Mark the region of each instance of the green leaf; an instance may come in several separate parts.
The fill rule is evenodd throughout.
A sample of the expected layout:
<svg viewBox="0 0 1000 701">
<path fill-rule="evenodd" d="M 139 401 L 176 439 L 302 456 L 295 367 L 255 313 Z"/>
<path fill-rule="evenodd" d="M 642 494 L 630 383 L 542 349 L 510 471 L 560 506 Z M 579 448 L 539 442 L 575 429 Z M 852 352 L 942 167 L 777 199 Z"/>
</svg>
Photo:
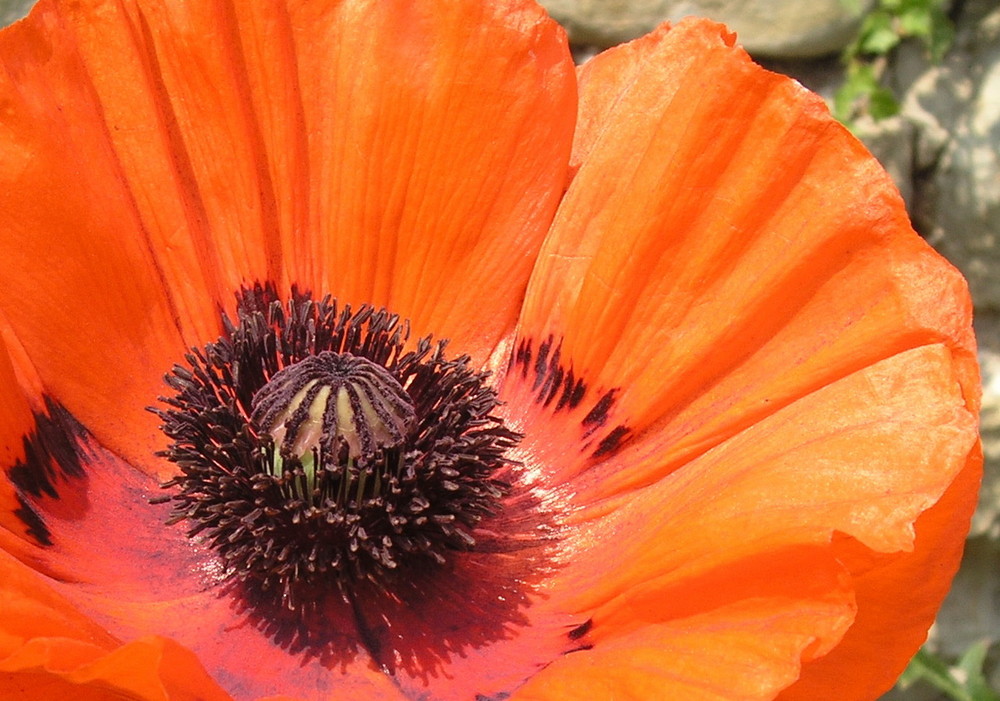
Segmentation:
<svg viewBox="0 0 1000 701">
<path fill-rule="evenodd" d="M 921 649 L 910 662 L 904 674 L 908 679 L 907 687 L 916 681 L 925 681 L 951 698 L 961 701 L 970 701 L 964 694 L 960 684 L 952 677 L 945 662 L 925 649 Z"/>
<path fill-rule="evenodd" d="M 908 9 L 899 15 L 899 25 L 901 33 L 907 36 L 911 36 L 925 38 L 929 38 L 933 30 L 933 16 L 930 8 L 926 7 L 914 7 Z"/>
<path fill-rule="evenodd" d="M 964 677 L 964 688 L 968 694 L 968 698 L 972 701 L 1000 701 L 1000 696 L 990 688 L 983 672 L 983 668 L 990 645 L 988 641 L 984 640 L 972 645 L 961 657 L 953 674 L 960 678 Z"/>
<path fill-rule="evenodd" d="M 954 41 L 955 33 L 955 26 L 940 8 L 934 15 L 932 22 L 932 30 L 930 35 L 925 41 L 932 58 L 936 62 L 940 62 Z"/>
<path fill-rule="evenodd" d="M 901 108 L 899 103 L 892 91 L 884 87 L 879 86 L 872 90 L 868 96 L 868 109 L 871 116 L 876 120 L 884 119 L 898 114 Z"/>
<path fill-rule="evenodd" d="M 954 38 L 954 27 L 946 13 L 949 0 L 877 0 L 873 8 L 862 20 L 857 36 L 843 51 L 842 58 L 847 71 L 844 82 L 835 92 L 833 99 L 833 112 L 838 119 L 847 124 L 859 114 L 867 114 L 878 121 L 899 113 L 900 105 L 892 91 L 882 85 L 881 77 L 886 65 L 885 58 L 906 38 L 920 39 L 935 63 L 943 58 Z M 852 7 L 859 6 L 855 0 L 840 0 Z"/>
<path fill-rule="evenodd" d="M 898 681 L 899 686 L 904 689 L 920 681 L 926 682 L 955 701 L 1000 701 L 1000 696 L 990 688 L 983 672 L 983 668 L 990 645 L 986 640 L 974 644 L 964 653 L 955 666 L 951 666 L 925 648 L 918 651 Z"/>
<path fill-rule="evenodd" d="M 848 65 L 847 74 L 844 82 L 834 94 L 834 114 L 841 122 L 848 123 L 859 113 L 867 113 L 877 120 L 893 116 L 899 112 L 900 106 L 892 92 L 881 85 L 873 67 L 866 63 L 856 62 Z"/>
<path fill-rule="evenodd" d="M 863 38 L 861 45 L 861 51 L 868 54 L 881 55 L 886 54 L 900 42 L 901 38 L 891 27 L 885 27 L 874 30 Z"/>
<path fill-rule="evenodd" d="M 867 16 L 863 22 L 859 33 L 858 46 L 860 53 L 882 55 L 886 53 L 899 43 L 900 37 L 894 27 L 893 16 L 887 12 L 881 11 L 875 11 Z"/>
</svg>

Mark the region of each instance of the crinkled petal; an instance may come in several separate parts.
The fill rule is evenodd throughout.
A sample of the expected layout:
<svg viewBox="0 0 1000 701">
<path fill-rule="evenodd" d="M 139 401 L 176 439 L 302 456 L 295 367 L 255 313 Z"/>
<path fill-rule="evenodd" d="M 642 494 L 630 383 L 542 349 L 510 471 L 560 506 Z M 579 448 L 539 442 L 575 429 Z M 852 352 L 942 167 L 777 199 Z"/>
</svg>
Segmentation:
<svg viewBox="0 0 1000 701">
<path fill-rule="evenodd" d="M 961 276 L 914 234 L 892 182 L 860 144 L 829 116 L 821 101 L 793 82 L 755 67 L 720 25 L 693 19 L 600 55 L 581 69 L 581 115 L 572 166 L 575 174 L 529 285 L 517 345 L 503 387 L 507 416 L 527 434 L 519 454 L 531 477 L 566 502 L 578 541 L 566 550 L 547 605 L 590 619 L 594 651 L 649 622 L 672 622 L 681 610 L 718 592 L 720 572 L 739 579 L 752 562 L 806 543 L 821 549 L 828 564 L 844 561 L 859 609 L 856 627 L 844 627 L 825 641 L 830 660 L 783 658 L 789 684 L 805 660 L 804 696 L 840 675 L 855 675 L 858 689 L 883 689 L 915 650 L 954 573 L 981 465 L 976 438 L 979 384 L 968 292 Z M 881 609 L 892 588 L 908 590 L 907 602 Z M 864 651 L 870 662 L 861 673 L 848 672 Z M 868 633 L 882 643 L 877 657 L 865 646 Z M 933 523 L 949 524 L 949 539 Z"/>
<path fill-rule="evenodd" d="M 552 577 L 545 606 L 591 621 L 586 637 L 598 656 L 605 646 L 652 625 L 676 624 L 690 614 L 717 611 L 748 598 L 757 571 L 770 587 L 794 586 L 799 579 L 834 567 L 844 569 L 845 580 L 837 580 L 857 598 L 862 623 L 877 619 L 886 642 L 879 653 L 880 667 L 898 669 L 916 649 L 915 632 L 927 626 L 949 583 L 958 557 L 970 510 L 945 507 L 938 519 L 951 525 L 951 539 L 919 533 L 921 515 L 935 508 L 952 485 L 964 506 L 971 504 L 977 474 L 975 420 L 968 411 L 952 354 L 938 343 L 901 353 L 843 378 L 796 401 L 646 487 L 610 499 L 586 499 L 602 490 L 589 490 L 585 474 L 575 480 L 578 511 L 569 517 L 576 532 L 563 545 L 563 565 Z M 829 628 L 820 651 L 775 660 L 768 672 L 791 684 L 800 664 L 836 648 L 854 618 L 844 610 L 838 627 Z M 866 556 L 888 566 L 881 579 L 869 577 L 842 549 L 842 540 L 851 539 Z M 625 450 L 607 460 L 622 474 L 662 458 L 656 453 Z M 907 589 L 910 612 L 892 608 L 893 617 L 881 615 L 877 605 L 890 586 Z M 896 637 L 888 627 L 897 618 L 903 627 Z M 760 646 L 768 647 L 768 631 L 760 631 Z"/>
<path fill-rule="evenodd" d="M 518 700 L 582 698 L 600 700 L 669 698 L 699 700 L 765 701 L 797 678 L 802 659 L 811 659 L 833 646 L 853 620 L 854 607 L 846 577 L 809 551 L 800 551 L 764 562 L 749 563 L 747 568 L 724 573 L 713 581 L 692 582 L 691 590 L 701 586 L 704 608 L 690 607 L 691 599 L 699 597 L 695 590 L 651 592 L 630 614 L 641 623 L 615 634 L 600 637 L 601 621 L 595 621 L 593 647 L 564 655 L 533 678 L 513 696 Z M 740 592 L 734 600 L 711 600 L 719 591 Z M 661 618 L 662 608 L 674 608 L 674 616 Z"/>
<path fill-rule="evenodd" d="M 579 543 L 563 573 L 570 608 L 581 611 L 610 606 L 650 578 L 664 576 L 676 583 L 746 557 L 798 544 L 829 544 L 836 533 L 848 534 L 875 552 L 913 551 L 915 520 L 939 500 L 966 464 L 976 444 L 974 419 L 967 413 L 946 348 L 930 346 L 896 356 L 847 377 L 792 404 L 650 486 L 622 498 L 583 506 L 575 517 L 579 522 Z M 623 471 L 634 468 L 623 459 L 618 464 Z"/>
<path fill-rule="evenodd" d="M 534 3 L 520 0 L 487 3 L 440 0 L 426 3 L 367 1 L 303 4 L 290 13 L 303 111 L 301 129 L 311 137 L 305 146 L 310 165 L 304 232 L 293 243 L 294 266 L 300 266 L 299 278 L 350 301 L 385 305 L 411 319 L 417 331 L 451 339 L 453 349 L 483 361 L 514 325 L 530 269 L 564 187 L 576 107 L 575 79 L 563 32 Z"/>
<path fill-rule="evenodd" d="M 913 347 L 942 342 L 959 358 L 956 368 L 972 411 L 976 411 L 978 388 L 968 294 L 962 277 L 913 233 L 902 202 L 887 175 L 856 140 L 829 115 L 821 100 L 793 81 L 757 68 L 718 24 L 689 20 L 598 56 L 581 70 L 581 123 L 574 160 L 577 171 L 538 261 L 526 298 L 518 347 L 532 354 L 522 370 L 539 402 L 558 407 L 564 394 L 544 395 L 557 349 L 562 382 L 570 374 L 587 389 L 584 397 L 554 420 L 554 429 L 585 447 L 550 462 L 550 479 L 560 483 L 586 471 L 603 495 L 648 484 L 792 402 L 848 374 Z M 663 458 L 626 474 L 594 465 L 625 443 L 647 441 Z M 525 411 L 524 426 L 542 422 L 516 390 L 505 390 L 514 414 Z M 548 368 L 539 351 L 548 343 Z"/>
<path fill-rule="evenodd" d="M 351 302 L 391 306 L 423 333 L 445 337 L 483 364 L 513 328 L 530 268 L 565 184 L 575 111 L 574 69 L 561 30 L 532 2 L 410 4 L 357 0 L 335 3 L 42 0 L 27 19 L 5 30 L 0 41 L 0 229 L 0 255 L 7 265 L 0 306 L 50 393 L 65 405 L 108 446 L 141 466 L 160 445 L 154 417 L 144 410 L 162 390 L 161 377 L 188 347 L 215 340 L 239 285 L 272 280 L 285 295 L 291 286 Z M 492 290 L 490 295 L 466 295 L 472 288 Z"/>
<path fill-rule="evenodd" d="M 116 639 L 61 597 L 45 584 L 42 577 L 3 550 L 0 554 L 0 609 L 3 613 L 3 626 L 0 630 L 0 657 L 7 658 L 35 638 L 72 639 L 108 650 L 117 644 Z"/>
<path fill-rule="evenodd" d="M 33 569 L 9 555 L 4 547 L 0 552 L 0 608 L 3 624 L 0 634 L 0 698 L 34 700 L 45 698 L 91 699 L 98 701 L 121 696 L 145 701 L 220 700 L 229 698 L 208 675 L 192 653 L 173 642 L 154 636 L 123 645 L 102 627 L 58 593 Z"/>
<path fill-rule="evenodd" d="M 122 697 L 138 701 L 225 701 L 231 698 L 206 673 L 194 654 L 171 641 L 157 637 L 148 637 L 125 644 L 109 652 L 97 646 L 75 640 L 58 638 L 36 638 L 8 657 L 0 660 L 0 691 L 5 699 L 28 701 L 43 698 L 70 698 L 85 701 L 105 701 L 110 698 Z"/>
<path fill-rule="evenodd" d="M 970 457 L 967 465 L 939 502 L 917 519 L 915 547 L 911 553 L 873 553 L 847 537 L 834 542 L 837 556 L 851 570 L 859 608 L 858 617 L 845 637 L 831 653 L 805 666 L 801 679 L 779 697 L 780 701 L 838 701 L 845 698 L 876 698 L 893 685 L 914 651 L 923 643 L 960 562 L 966 529 L 958 525 L 968 523 L 975 508 L 983 455 L 977 450 Z M 869 664 L 878 659 L 880 664 Z"/>
</svg>

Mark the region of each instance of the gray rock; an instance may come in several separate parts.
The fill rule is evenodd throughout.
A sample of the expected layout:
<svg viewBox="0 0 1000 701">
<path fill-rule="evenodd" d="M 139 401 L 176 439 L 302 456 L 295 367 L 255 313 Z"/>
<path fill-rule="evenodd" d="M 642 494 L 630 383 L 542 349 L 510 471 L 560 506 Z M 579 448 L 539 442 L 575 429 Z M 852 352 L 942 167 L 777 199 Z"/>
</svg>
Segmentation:
<svg viewBox="0 0 1000 701">
<path fill-rule="evenodd" d="M 936 148 L 940 153 L 916 217 L 931 239 L 967 276 L 978 308 L 1000 309 L 1000 179 L 1000 9 L 992 2 L 971 2 L 959 28 L 960 40 L 945 66 L 930 71 L 927 76 L 917 81 L 906 102 L 906 112 L 922 122 L 920 156 L 922 160 L 932 159 Z"/>
<path fill-rule="evenodd" d="M 981 331 L 980 363 L 983 380 L 983 402 L 981 414 L 981 431 L 986 467 L 979 497 L 979 505 L 972 523 L 971 536 L 983 535 L 1000 543 L 1000 351 L 988 331 Z M 987 324 L 996 325 L 995 314 L 984 314 L 977 322 L 977 330 Z"/>
<path fill-rule="evenodd" d="M 0 26 L 5 26 L 25 16 L 36 0 L 0 0 Z"/>
<path fill-rule="evenodd" d="M 912 207 L 914 195 L 913 185 L 914 177 L 913 168 L 915 160 L 914 155 L 914 145 L 916 141 L 916 128 L 912 122 L 900 116 L 896 116 L 878 121 L 867 118 L 860 119 L 853 125 L 853 131 L 879 161 L 894 180 L 908 206 Z"/>
<path fill-rule="evenodd" d="M 951 140 L 955 123 L 971 98 L 974 87 L 969 75 L 960 71 L 958 75 L 951 66 L 931 66 L 916 78 L 905 93 L 902 103 L 901 116 L 913 124 L 916 132 L 915 166 L 918 170 L 927 171 L 935 169 Z"/>
<path fill-rule="evenodd" d="M 814 0 L 808 3 L 797 0 L 540 0 L 552 15 L 567 28 L 574 43 L 589 44 L 605 47 L 632 39 L 646 33 L 665 20 L 677 20 L 690 15 L 704 16 L 724 22 L 739 35 L 740 41 L 753 55 L 776 57 L 814 57 L 838 52 L 853 38 L 862 17 L 874 0 L 861 0 L 857 9 L 850 9 L 843 0 Z"/>
</svg>

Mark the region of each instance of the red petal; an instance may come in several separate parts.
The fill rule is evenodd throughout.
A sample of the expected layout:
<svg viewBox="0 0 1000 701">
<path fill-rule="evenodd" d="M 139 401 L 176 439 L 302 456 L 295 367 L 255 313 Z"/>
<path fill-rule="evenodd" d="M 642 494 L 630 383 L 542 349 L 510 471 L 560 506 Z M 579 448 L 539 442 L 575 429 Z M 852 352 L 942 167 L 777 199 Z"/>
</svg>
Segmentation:
<svg viewBox="0 0 1000 701">
<path fill-rule="evenodd" d="M 443 0 L 417 4 L 375 1 L 306 4 L 292 11 L 304 134 L 312 136 L 305 147 L 311 164 L 306 224 L 292 244 L 295 264 L 314 288 L 330 290 L 348 301 L 383 304 L 411 319 L 419 333 L 451 338 L 453 348 L 482 361 L 513 327 L 530 269 L 564 187 L 575 112 L 575 79 L 563 32 L 533 3 L 519 0 L 486 3 Z"/>
<path fill-rule="evenodd" d="M 914 542 L 914 523 L 954 483 L 967 504 L 975 491 L 965 478 L 955 481 L 976 445 L 975 420 L 967 410 L 949 350 L 937 344 L 902 353 L 842 379 L 795 402 L 650 485 L 610 500 L 590 501 L 603 491 L 607 477 L 592 485 L 585 474 L 573 481 L 580 510 L 572 516 L 576 533 L 564 544 L 563 563 L 547 588 L 547 607 L 593 621 L 590 639 L 598 656 L 604 646 L 657 623 L 677 624 L 688 611 L 724 612 L 757 570 L 772 573 L 771 586 L 790 586 L 819 567 L 830 567 L 846 552 L 829 544 L 845 533 L 871 550 L 902 555 L 922 545 Z M 908 589 L 915 613 L 899 634 L 883 647 L 877 659 L 879 668 L 899 668 L 915 650 L 913 633 L 938 605 L 953 573 L 953 566 L 930 567 L 931 552 L 922 552 L 910 567 L 890 568 L 883 586 Z M 624 450 L 608 460 L 609 472 L 623 474 L 662 459 L 655 451 Z M 788 549 L 810 545 L 821 551 L 781 569 L 772 560 Z M 851 566 L 851 574 L 858 575 L 858 606 L 878 604 L 861 569 Z M 791 682 L 786 672 L 800 663 L 796 657 L 774 661 L 765 674 Z M 930 549 L 953 564 L 960 552 L 960 536 Z M 964 533 L 969 511 L 948 509 L 944 513 L 953 533 Z M 823 653 L 833 648 L 849 622 L 824 638 Z M 722 689 L 732 671 L 720 665 L 711 680 Z M 761 646 L 767 647 L 767 632 L 759 631 Z M 890 624 L 875 609 L 873 613 L 884 627 Z"/>
<path fill-rule="evenodd" d="M 363 0 L 339 3 L 86 2 L 41 2 L 26 20 L 6 29 L 0 41 L 0 93 L 5 115 L 0 141 L 0 254 L 8 266 L 0 306 L 48 390 L 107 445 L 141 466 L 160 445 L 155 419 L 144 410 L 162 390 L 161 377 L 190 345 L 201 345 L 218 337 L 220 307 L 231 308 L 237 286 L 260 279 L 334 295 L 348 302 L 386 304 L 413 321 L 420 334 L 444 336 L 482 363 L 512 330 L 531 265 L 564 186 L 576 104 L 573 69 L 562 31 L 532 2 L 441 3 L 420 9 Z M 464 295 L 472 287 L 491 290 L 491 295 Z"/>
<path fill-rule="evenodd" d="M 576 147 L 579 168 L 542 251 L 527 296 L 520 335 L 537 347 L 550 337 L 563 365 L 589 386 L 588 398 L 554 430 L 582 442 L 581 421 L 606 395 L 613 398 L 602 425 L 586 435 L 591 449 L 553 460 L 551 479 L 562 482 L 589 468 L 621 439 L 656 443 L 643 449 L 662 455 L 652 472 L 617 473 L 602 488 L 604 494 L 651 482 L 791 402 L 868 365 L 914 347 L 942 341 L 960 360 L 956 369 L 974 411 L 978 389 L 968 295 L 962 278 L 913 233 L 892 182 L 860 144 L 829 116 L 821 100 L 788 79 L 763 71 L 730 42 L 720 26 L 692 20 L 598 56 L 581 73 L 581 131 Z M 505 388 L 515 413 L 531 405 Z M 543 414 L 527 413 L 523 425 L 538 425 Z"/>
<path fill-rule="evenodd" d="M 51 12 L 38 11 L 35 19 L 15 24 L 0 34 L 0 99 L 5 115 L 0 137 L 0 228 L 0 254 L 8 271 L 0 291 L 0 312 L 40 375 L 45 390 L 56 394 L 116 447 L 140 445 L 149 450 L 156 441 L 156 419 L 124 398 L 155 397 L 160 385 L 159 378 L 183 346 L 175 321 L 176 311 L 162 289 L 162 279 L 105 139 L 94 138 L 93 125 L 103 124 L 78 58 L 73 54 L 73 42 Z"/>
<path fill-rule="evenodd" d="M 939 518 L 950 525 L 952 540 L 922 536 L 921 517 L 953 484 L 965 506 L 975 493 L 978 382 L 969 298 L 962 278 L 914 235 L 894 187 L 869 154 L 829 117 L 820 100 L 790 81 L 755 67 L 718 25 L 691 20 L 600 56 L 581 70 L 581 125 L 573 156 L 576 173 L 529 286 L 517 352 L 502 391 L 511 417 L 527 435 L 520 455 L 532 475 L 577 507 L 578 536 L 552 586 L 551 607 L 593 619 L 594 659 L 606 644 L 654 622 L 668 621 L 691 603 L 670 594 L 710 600 L 719 596 L 718 572 L 740 577 L 750 561 L 799 543 L 824 548 L 829 563 L 846 556 L 845 539 L 868 554 L 848 559 L 860 609 L 857 627 L 834 649 L 839 634 L 826 639 L 831 661 L 807 664 L 805 675 L 816 675 L 802 696 L 847 674 L 858 677 L 858 688 L 883 688 L 915 649 L 949 583 L 968 521 L 967 508 L 945 508 Z M 550 667 L 543 678 L 558 685 L 593 679 L 568 661 Z M 913 595 L 884 617 L 878 607 L 894 587 Z M 766 672 L 794 669 L 784 684 L 797 678 L 799 658 L 791 651 Z M 655 664 L 620 673 L 632 685 L 657 672 Z M 877 656 L 861 644 L 869 632 L 883 644 Z M 705 678 L 724 681 L 727 670 L 721 665 Z M 869 559 L 887 565 L 875 578 Z M 848 673 L 840 658 L 865 668 Z"/>
<path fill-rule="evenodd" d="M 624 498 L 584 508 L 576 517 L 582 523 L 579 544 L 565 573 L 575 589 L 571 597 L 579 611 L 601 605 L 651 577 L 667 572 L 676 581 L 746 557 L 795 544 L 827 544 L 835 532 L 847 533 L 879 553 L 913 549 L 913 521 L 939 499 L 966 463 L 975 442 L 975 420 L 965 411 L 946 351 L 934 346 L 897 356 L 848 377 L 798 401 L 657 482 Z M 630 464 L 616 461 L 620 469 L 634 469 Z M 654 452 L 644 459 L 659 460 Z"/>
<path fill-rule="evenodd" d="M 915 650 L 924 640 L 960 562 L 968 522 L 975 508 L 983 455 L 977 450 L 941 500 L 917 520 L 915 546 L 911 553 L 875 554 L 846 538 L 835 541 L 837 556 L 852 572 L 859 610 L 857 619 L 843 640 L 831 653 L 805 666 L 801 679 L 779 697 L 780 701 L 837 701 L 844 698 L 876 698 L 892 686 Z M 878 659 L 881 664 L 869 664 Z"/>
<path fill-rule="evenodd" d="M 630 625 L 609 635 L 600 633 L 606 622 L 596 617 L 592 633 L 594 648 L 571 653 L 554 661 L 515 694 L 514 699 L 621 698 L 655 698 L 739 700 L 768 700 L 798 676 L 801 659 L 810 659 L 830 648 L 850 625 L 854 610 L 847 578 L 820 552 L 804 549 L 744 565 L 704 581 L 692 581 L 686 588 L 661 590 L 651 588 L 632 602 Z"/>
<path fill-rule="evenodd" d="M 34 427 L 34 417 L 14 368 L 5 337 L 13 341 L 0 318 L 0 466 L 7 468 L 26 458 L 24 447 L 24 438 Z M 0 527 L 22 535 L 25 534 L 25 524 L 13 515 L 16 511 L 22 507 L 10 483 L 5 478 L 0 478 Z"/>
<path fill-rule="evenodd" d="M 143 701 L 225 701 L 232 698 L 214 683 L 191 652 L 168 640 L 152 637 L 134 641 L 108 652 L 100 647 L 75 640 L 56 638 L 36 638 L 5 659 L 0 660 L 0 692 L 7 698 L 41 699 L 62 697 L 90 701 L 105 701 L 109 698 L 119 697 Z"/>
</svg>

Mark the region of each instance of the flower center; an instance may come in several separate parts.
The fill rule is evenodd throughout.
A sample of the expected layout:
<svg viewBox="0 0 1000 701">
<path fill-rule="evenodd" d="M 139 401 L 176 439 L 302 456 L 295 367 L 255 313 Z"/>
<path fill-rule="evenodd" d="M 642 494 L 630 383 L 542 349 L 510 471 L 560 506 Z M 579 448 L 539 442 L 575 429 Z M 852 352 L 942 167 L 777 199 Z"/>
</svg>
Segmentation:
<svg viewBox="0 0 1000 701">
<path fill-rule="evenodd" d="M 161 455 L 177 464 L 179 474 L 166 484 L 173 507 L 170 523 L 186 522 L 189 536 L 207 542 L 218 555 L 227 578 L 246 584 L 291 608 L 332 588 L 348 599 L 359 582 L 391 593 L 399 581 L 443 566 L 461 552 L 476 549 L 481 520 L 496 515 L 511 487 L 503 477 L 513 463 L 505 455 L 520 439 L 491 414 L 498 402 L 484 375 L 471 369 L 468 357 L 445 358 L 445 343 L 423 339 L 406 351 L 408 326 L 387 311 L 364 307 L 355 312 L 327 299 L 318 303 L 298 294 L 284 306 L 270 290 L 258 287 L 240 294 L 236 324 L 227 320 L 225 336 L 192 353 L 165 378 L 175 395 L 161 398 L 168 407 L 155 409 L 172 444 Z"/>
<path fill-rule="evenodd" d="M 395 487 L 402 465 L 398 449 L 415 425 L 415 410 L 412 402 L 397 380 L 384 368 L 362 357 L 322 350 L 278 372 L 253 396 L 251 420 L 259 432 L 269 434 L 279 448 L 268 468 L 271 475 L 280 476 L 286 469 L 299 470 L 304 481 L 301 492 L 317 504 L 331 498 L 344 507 L 351 499 L 360 504 L 367 498 L 381 495 L 382 489 Z"/>
</svg>

